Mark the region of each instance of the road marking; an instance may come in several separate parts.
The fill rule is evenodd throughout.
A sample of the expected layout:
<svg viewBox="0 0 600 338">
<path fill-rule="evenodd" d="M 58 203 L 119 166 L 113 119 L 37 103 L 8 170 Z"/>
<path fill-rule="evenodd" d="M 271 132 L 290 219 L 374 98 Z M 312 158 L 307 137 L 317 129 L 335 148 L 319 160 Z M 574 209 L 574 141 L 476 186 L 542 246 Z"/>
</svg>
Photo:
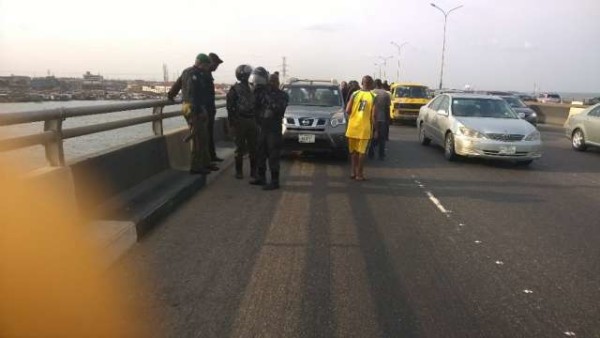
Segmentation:
<svg viewBox="0 0 600 338">
<path fill-rule="evenodd" d="M 445 208 L 441 203 L 431 192 L 427 191 L 426 192 L 426 193 L 432 202 L 443 214 L 447 214 L 451 212 Z"/>
<path fill-rule="evenodd" d="M 531 294 L 534 292 L 532 290 L 526 289 L 522 291 L 524 292 L 522 293 Z"/>
<path fill-rule="evenodd" d="M 567 336 L 569 336 L 573 337 L 577 335 L 573 332 L 571 331 L 567 331 L 563 333 Z"/>
<path fill-rule="evenodd" d="M 483 243 L 479 240 L 475 240 L 474 243 L 476 244 L 480 244 Z"/>
<path fill-rule="evenodd" d="M 504 262 L 500 261 L 496 261 L 495 264 L 500 265 L 504 265 Z"/>
<path fill-rule="evenodd" d="M 463 227 L 466 225 L 463 223 L 459 223 L 459 227 Z"/>
</svg>

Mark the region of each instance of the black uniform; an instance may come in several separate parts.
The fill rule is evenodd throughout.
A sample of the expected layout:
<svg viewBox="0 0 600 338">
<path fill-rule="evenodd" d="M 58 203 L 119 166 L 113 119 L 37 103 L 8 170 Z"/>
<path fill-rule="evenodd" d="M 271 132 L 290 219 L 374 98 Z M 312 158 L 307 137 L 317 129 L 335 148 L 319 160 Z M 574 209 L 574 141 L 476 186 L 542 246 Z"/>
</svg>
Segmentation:
<svg viewBox="0 0 600 338">
<path fill-rule="evenodd" d="M 252 178 L 256 176 L 256 149 L 257 135 L 256 112 L 256 102 L 254 94 L 250 86 L 247 82 L 243 83 L 240 82 L 231 87 L 227 95 L 227 107 L 229 124 L 234 127 L 236 148 L 235 155 L 236 177 L 243 178 L 243 157 L 247 152 L 249 155 Z"/>
<path fill-rule="evenodd" d="M 258 178 L 264 181 L 266 175 L 267 159 L 272 178 L 272 182 L 278 186 L 279 180 L 280 160 L 280 156 L 282 141 L 282 120 L 289 101 L 288 94 L 280 89 L 269 86 L 257 86 L 255 90 L 255 95 L 257 103 L 258 131 L 258 147 L 257 156 Z"/>
<path fill-rule="evenodd" d="M 214 79 L 210 71 L 207 78 L 208 84 L 208 93 L 210 97 L 210 103 L 207 108 L 208 112 L 208 131 L 209 139 L 208 146 L 210 155 L 212 160 L 214 160 L 217 158 L 214 141 L 214 125 L 216 113 L 215 99 L 216 95 L 215 94 Z"/>
</svg>

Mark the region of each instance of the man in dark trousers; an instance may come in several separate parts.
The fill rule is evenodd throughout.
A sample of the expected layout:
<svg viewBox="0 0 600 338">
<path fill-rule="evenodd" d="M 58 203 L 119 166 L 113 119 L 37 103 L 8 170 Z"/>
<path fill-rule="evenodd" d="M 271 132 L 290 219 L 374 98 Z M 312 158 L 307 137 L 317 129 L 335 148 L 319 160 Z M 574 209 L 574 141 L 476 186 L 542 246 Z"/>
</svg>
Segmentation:
<svg viewBox="0 0 600 338">
<path fill-rule="evenodd" d="M 184 70 L 170 90 L 168 94 L 168 99 L 173 101 L 181 89 L 183 101 L 182 111 L 190 129 L 192 144 L 190 173 L 207 175 L 212 171 L 220 170 L 219 168 L 211 164 L 210 155 L 208 145 L 208 112 L 211 106 L 214 107 L 214 94 L 211 96 L 211 91 L 210 68 L 211 62 L 208 56 L 204 54 L 198 54 L 194 65 Z"/>
<path fill-rule="evenodd" d="M 250 184 L 259 185 L 264 185 L 263 190 L 274 190 L 279 188 L 280 170 L 280 157 L 282 141 L 282 120 L 289 101 L 287 93 L 281 90 L 278 74 L 276 73 L 268 77 L 268 85 L 255 88 L 255 97 L 257 101 L 258 129 L 259 127 L 258 140 L 257 165 L 258 169 L 257 178 Z M 266 185 L 266 174 L 267 160 L 271 176 L 271 181 Z M 265 69 L 263 74 L 259 74 L 263 77 L 268 74 Z"/>
<path fill-rule="evenodd" d="M 253 91 L 249 84 L 249 78 L 252 72 L 252 67 L 244 64 L 237 67 L 235 73 L 236 77 L 239 82 L 232 86 L 227 94 L 227 107 L 229 124 L 234 132 L 236 145 L 235 156 L 235 176 L 238 180 L 243 178 L 243 158 L 246 153 L 249 155 L 251 174 L 251 178 L 256 178 L 256 150 L 257 132 L 255 99 Z"/>
<path fill-rule="evenodd" d="M 384 85 L 380 79 L 375 79 L 375 85 L 376 89 L 372 91 L 375 95 L 374 112 L 374 123 L 376 124 L 375 128 L 378 132 L 371 141 L 368 153 L 369 158 L 373 159 L 375 152 L 375 148 L 378 148 L 378 156 L 379 160 L 384 160 L 386 155 L 385 152 L 385 145 L 388 138 L 389 130 L 389 126 L 391 122 L 390 112 L 391 100 L 390 94 L 384 89 Z"/>
<path fill-rule="evenodd" d="M 210 65 L 210 71 L 209 75 L 210 85 L 210 93 L 212 96 L 212 104 L 208 109 L 208 122 L 209 150 L 211 161 L 216 162 L 222 162 L 223 160 L 217 156 L 215 148 L 214 139 L 214 125 L 216 113 L 215 100 L 215 94 L 214 79 L 212 75 L 212 72 L 216 71 L 219 65 L 223 62 L 216 53 L 209 53 Z"/>
</svg>

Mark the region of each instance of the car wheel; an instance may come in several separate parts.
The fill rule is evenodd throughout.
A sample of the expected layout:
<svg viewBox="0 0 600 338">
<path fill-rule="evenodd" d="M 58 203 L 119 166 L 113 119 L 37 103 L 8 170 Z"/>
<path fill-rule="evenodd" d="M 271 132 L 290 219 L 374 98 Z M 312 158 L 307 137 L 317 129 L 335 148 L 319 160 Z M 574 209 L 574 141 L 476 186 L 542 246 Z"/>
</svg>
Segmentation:
<svg viewBox="0 0 600 338">
<path fill-rule="evenodd" d="M 573 132 L 572 137 L 572 145 L 575 150 L 580 151 L 585 151 L 587 147 L 585 143 L 585 137 L 583 132 L 581 129 L 577 129 Z"/>
<path fill-rule="evenodd" d="M 444 144 L 444 154 L 445 158 L 449 161 L 453 161 L 456 160 L 457 156 L 455 150 L 455 145 L 454 138 L 451 132 L 447 132 Z"/>
<path fill-rule="evenodd" d="M 421 122 L 419 126 L 419 140 L 421 144 L 422 145 L 426 146 L 430 144 L 431 140 L 430 138 L 426 137 L 425 132 L 423 126 L 423 122 Z"/>
</svg>

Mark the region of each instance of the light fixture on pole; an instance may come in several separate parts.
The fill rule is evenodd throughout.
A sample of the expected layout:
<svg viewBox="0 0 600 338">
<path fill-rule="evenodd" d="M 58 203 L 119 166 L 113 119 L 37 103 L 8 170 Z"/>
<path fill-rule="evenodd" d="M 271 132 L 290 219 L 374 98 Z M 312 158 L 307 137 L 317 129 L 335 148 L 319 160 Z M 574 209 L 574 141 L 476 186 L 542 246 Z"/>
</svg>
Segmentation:
<svg viewBox="0 0 600 338">
<path fill-rule="evenodd" d="M 383 60 L 383 67 L 384 65 L 383 72 L 383 76 L 382 81 L 386 81 L 387 80 L 387 76 L 386 72 L 387 68 L 387 60 L 388 60 L 394 57 L 393 56 L 389 56 L 385 57 L 381 56 L 377 56 L 382 60 Z M 381 73 L 380 76 L 381 78 Z"/>
<path fill-rule="evenodd" d="M 446 12 L 441 8 L 432 2 L 430 5 L 435 8 L 439 10 L 444 16 L 444 26 L 443 37 L 442 56 L 441 65 L 440 78 L 439 89 L 442 89 L 443 83 L 444 61 L 445 52 L 446 38 L 446 33 L 447 19 L 450 13 L 464 6 L 461 5 L 454 8 L 453 8 Z"/>
<path fill-rule="evenodd" d="M 378 66 L 379 74 L 379 78 L 381 78 L 382 72 L 382 67 L 381 69 L 382 64 L 377 62 L 374 62 L 374 64 L 377 68 Z M 374 77 L 378 77 L 376 76 L 374 75 Z"/>
<path fill-rule="evenodd" d="M 393 41 L 391 41 L 391 44 L 397 47 L 398 53 L 397 67 L 397 71 L 396 82 L 399 82 L 400 80 L 400 73 L 401 53 L 402 47 L 403 47 L 408 44 L 408 42 L 404 42 L 400 44 L 397 43 Z"/>
</svg>

